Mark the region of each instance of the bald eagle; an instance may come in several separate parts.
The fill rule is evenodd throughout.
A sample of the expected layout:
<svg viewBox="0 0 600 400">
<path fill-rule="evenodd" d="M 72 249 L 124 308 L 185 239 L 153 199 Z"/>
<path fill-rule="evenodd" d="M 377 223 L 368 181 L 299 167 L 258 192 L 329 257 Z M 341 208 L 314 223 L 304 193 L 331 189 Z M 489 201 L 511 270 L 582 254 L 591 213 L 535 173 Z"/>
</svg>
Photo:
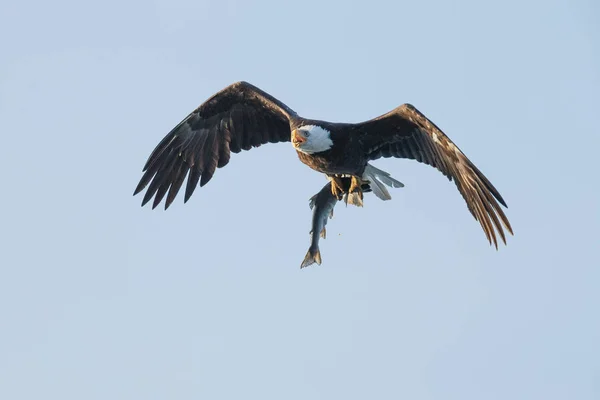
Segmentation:
<svg viewBox="0 0 600 400">
<path fill-rule="evenodd" d="M 500 205 L 507 207 L 500 193 L 484 175 L 438 127 L 412 105 L 404 104 L 387 113 L 368 121 L 357 123 L 337 123 L 304 118 L 274 97 L 249 83 L 241 81 L 233 84 L 216 93 L 188 115 L 161 140 L 152 152 L 143 168 L 143 174 L 134 192 L 134 196 L 148 186 L 142 201 L 142 207 L 154 197 L 152 208 L 156 207 L 166 195 L 165 210 L 172 204 L 187 176 L 184 201 L 188 201 L 198 185 L 202 187 L 210 181 L 216 169 L 226 166 L 229 162 L 231 154 L 270 143 L 291 142 L 301 162 L 324 175 L 330 180 L 330 192 L 340 201 L 344 196 L 347 202 L 359 206 L 363 205 L 363 192 L 371 192 L 384 201 L 391 198 L 386 187 L 403 187 L 402 183 L 393 178 L 386 172 L 374 167 L 369 162 L 384 157 L 412 159 L 436 168 L 450 180 L 454 181 L 470 212 L 480 224 L 489 242 L 498 248 L 496 231 L 506 245 L 505 229 L 513 235 L 510 224 Z M 342 184 L 350 179 L 350 185 Z"/>
</svg>

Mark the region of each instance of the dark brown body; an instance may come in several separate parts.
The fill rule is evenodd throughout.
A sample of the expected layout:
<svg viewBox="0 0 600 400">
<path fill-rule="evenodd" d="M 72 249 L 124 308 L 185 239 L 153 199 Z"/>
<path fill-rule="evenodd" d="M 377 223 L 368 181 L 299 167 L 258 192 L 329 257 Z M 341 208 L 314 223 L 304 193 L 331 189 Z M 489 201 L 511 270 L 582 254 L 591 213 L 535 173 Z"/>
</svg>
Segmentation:
<svg viewBox="0 0 600 400">
<path fill-rule="evenodd" d="M 356 135 L 350 124 L 332 123 L 314 120 L 302 120 L 301 123 L 297 122 L 294 125 L 298 126 L 303 125 L 317 125 L 322 127 L 330 132 L 333 145 L 331 149 L 319 153 L 307 154 L 297 150 L 300 161 L 314 170 L 329 175 L 354 175 L 360 177 L 363 173 L 368 161 L 366 154 L 360 141 L 360 135 Z"/>
</svg>

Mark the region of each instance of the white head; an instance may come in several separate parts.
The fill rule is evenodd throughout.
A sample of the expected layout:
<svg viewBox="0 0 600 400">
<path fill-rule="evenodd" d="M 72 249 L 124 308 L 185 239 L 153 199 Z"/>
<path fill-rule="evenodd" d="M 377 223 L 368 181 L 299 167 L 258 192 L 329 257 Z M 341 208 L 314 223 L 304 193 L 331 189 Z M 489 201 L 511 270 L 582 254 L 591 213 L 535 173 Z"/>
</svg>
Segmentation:
<svg viewBox="0 0 600 400">
<path fill-rule="evenodd" d="M 292 131 L 291 141 L 295 149 L 304 153 L 309 154 L 320 152 L 328 150 L 332 147 L 333 143 L 331 139 L 329 131 L 319 126 L 313 125 L 304 125 Z"/>
</svg>

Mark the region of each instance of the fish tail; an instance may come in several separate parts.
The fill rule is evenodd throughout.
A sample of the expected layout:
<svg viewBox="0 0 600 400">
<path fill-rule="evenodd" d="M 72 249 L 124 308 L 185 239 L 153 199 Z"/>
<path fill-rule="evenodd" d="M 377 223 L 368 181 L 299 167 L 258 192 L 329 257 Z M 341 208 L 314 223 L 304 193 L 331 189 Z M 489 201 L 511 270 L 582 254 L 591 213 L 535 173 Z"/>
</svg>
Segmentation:
<svg viewBox="0 0 600 400">
<path fill-rule="evenodd" d="M 301 268 L 304 268 L 316 263 L 320 266 L 322 261 L 321 257 L 320 250 L 318 247 L 314 249 L 312 248 L 311 247 L 308 251 L 301 265 Z"/>
</svg>

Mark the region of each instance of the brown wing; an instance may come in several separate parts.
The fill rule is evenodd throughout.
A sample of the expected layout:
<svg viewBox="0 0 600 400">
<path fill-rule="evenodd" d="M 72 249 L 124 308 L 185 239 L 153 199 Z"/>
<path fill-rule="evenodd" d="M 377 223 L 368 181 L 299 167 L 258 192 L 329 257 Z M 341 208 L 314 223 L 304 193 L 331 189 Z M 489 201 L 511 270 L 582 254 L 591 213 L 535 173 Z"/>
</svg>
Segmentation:
<svg viewBox="0 0 600 400">
<path fill-rule="evenodd" d="M 372 120 L 357 124 L 356 127 L 361 134 L 361 140 L 369 159 L 373 160 L 383 157 L 392 157 L 412 159 L 435 167 L 451 180 L 455 182 L 471 213 L 481 225 L 489 242 L 498 247 L 494 226 L 505 244 L 507 242 L 502 225 L 512 234 L 512 228 L 499 203 L 507 207 L 501 195 L 487 178 L 437 126 L 410 104 L 405 104 L 388 113 Z"/>
<path fill-rule="evenodd" d="M 150 183 L 142 202 L 142 207 L 155 195 L 152 208 L 156 207 L 168 192 L 165 204 L 165 210 L 172 203 L 189 172 L 184 199 L 186 203 L 199 183 L 203 187 L 212 177 L 216 169 L 228 164 L 231 152 L 235 153 L 268 143 L 290 142 L 289 116 L 296 113 L 284 104 L 265 92 L 246 82 L 237 82 L 227 87 L 214 95 L 192 112 L 163 138 L 150 155 L 143 169 L 144 173 L 134 192 L 135 196 Z"/>
</svg>

